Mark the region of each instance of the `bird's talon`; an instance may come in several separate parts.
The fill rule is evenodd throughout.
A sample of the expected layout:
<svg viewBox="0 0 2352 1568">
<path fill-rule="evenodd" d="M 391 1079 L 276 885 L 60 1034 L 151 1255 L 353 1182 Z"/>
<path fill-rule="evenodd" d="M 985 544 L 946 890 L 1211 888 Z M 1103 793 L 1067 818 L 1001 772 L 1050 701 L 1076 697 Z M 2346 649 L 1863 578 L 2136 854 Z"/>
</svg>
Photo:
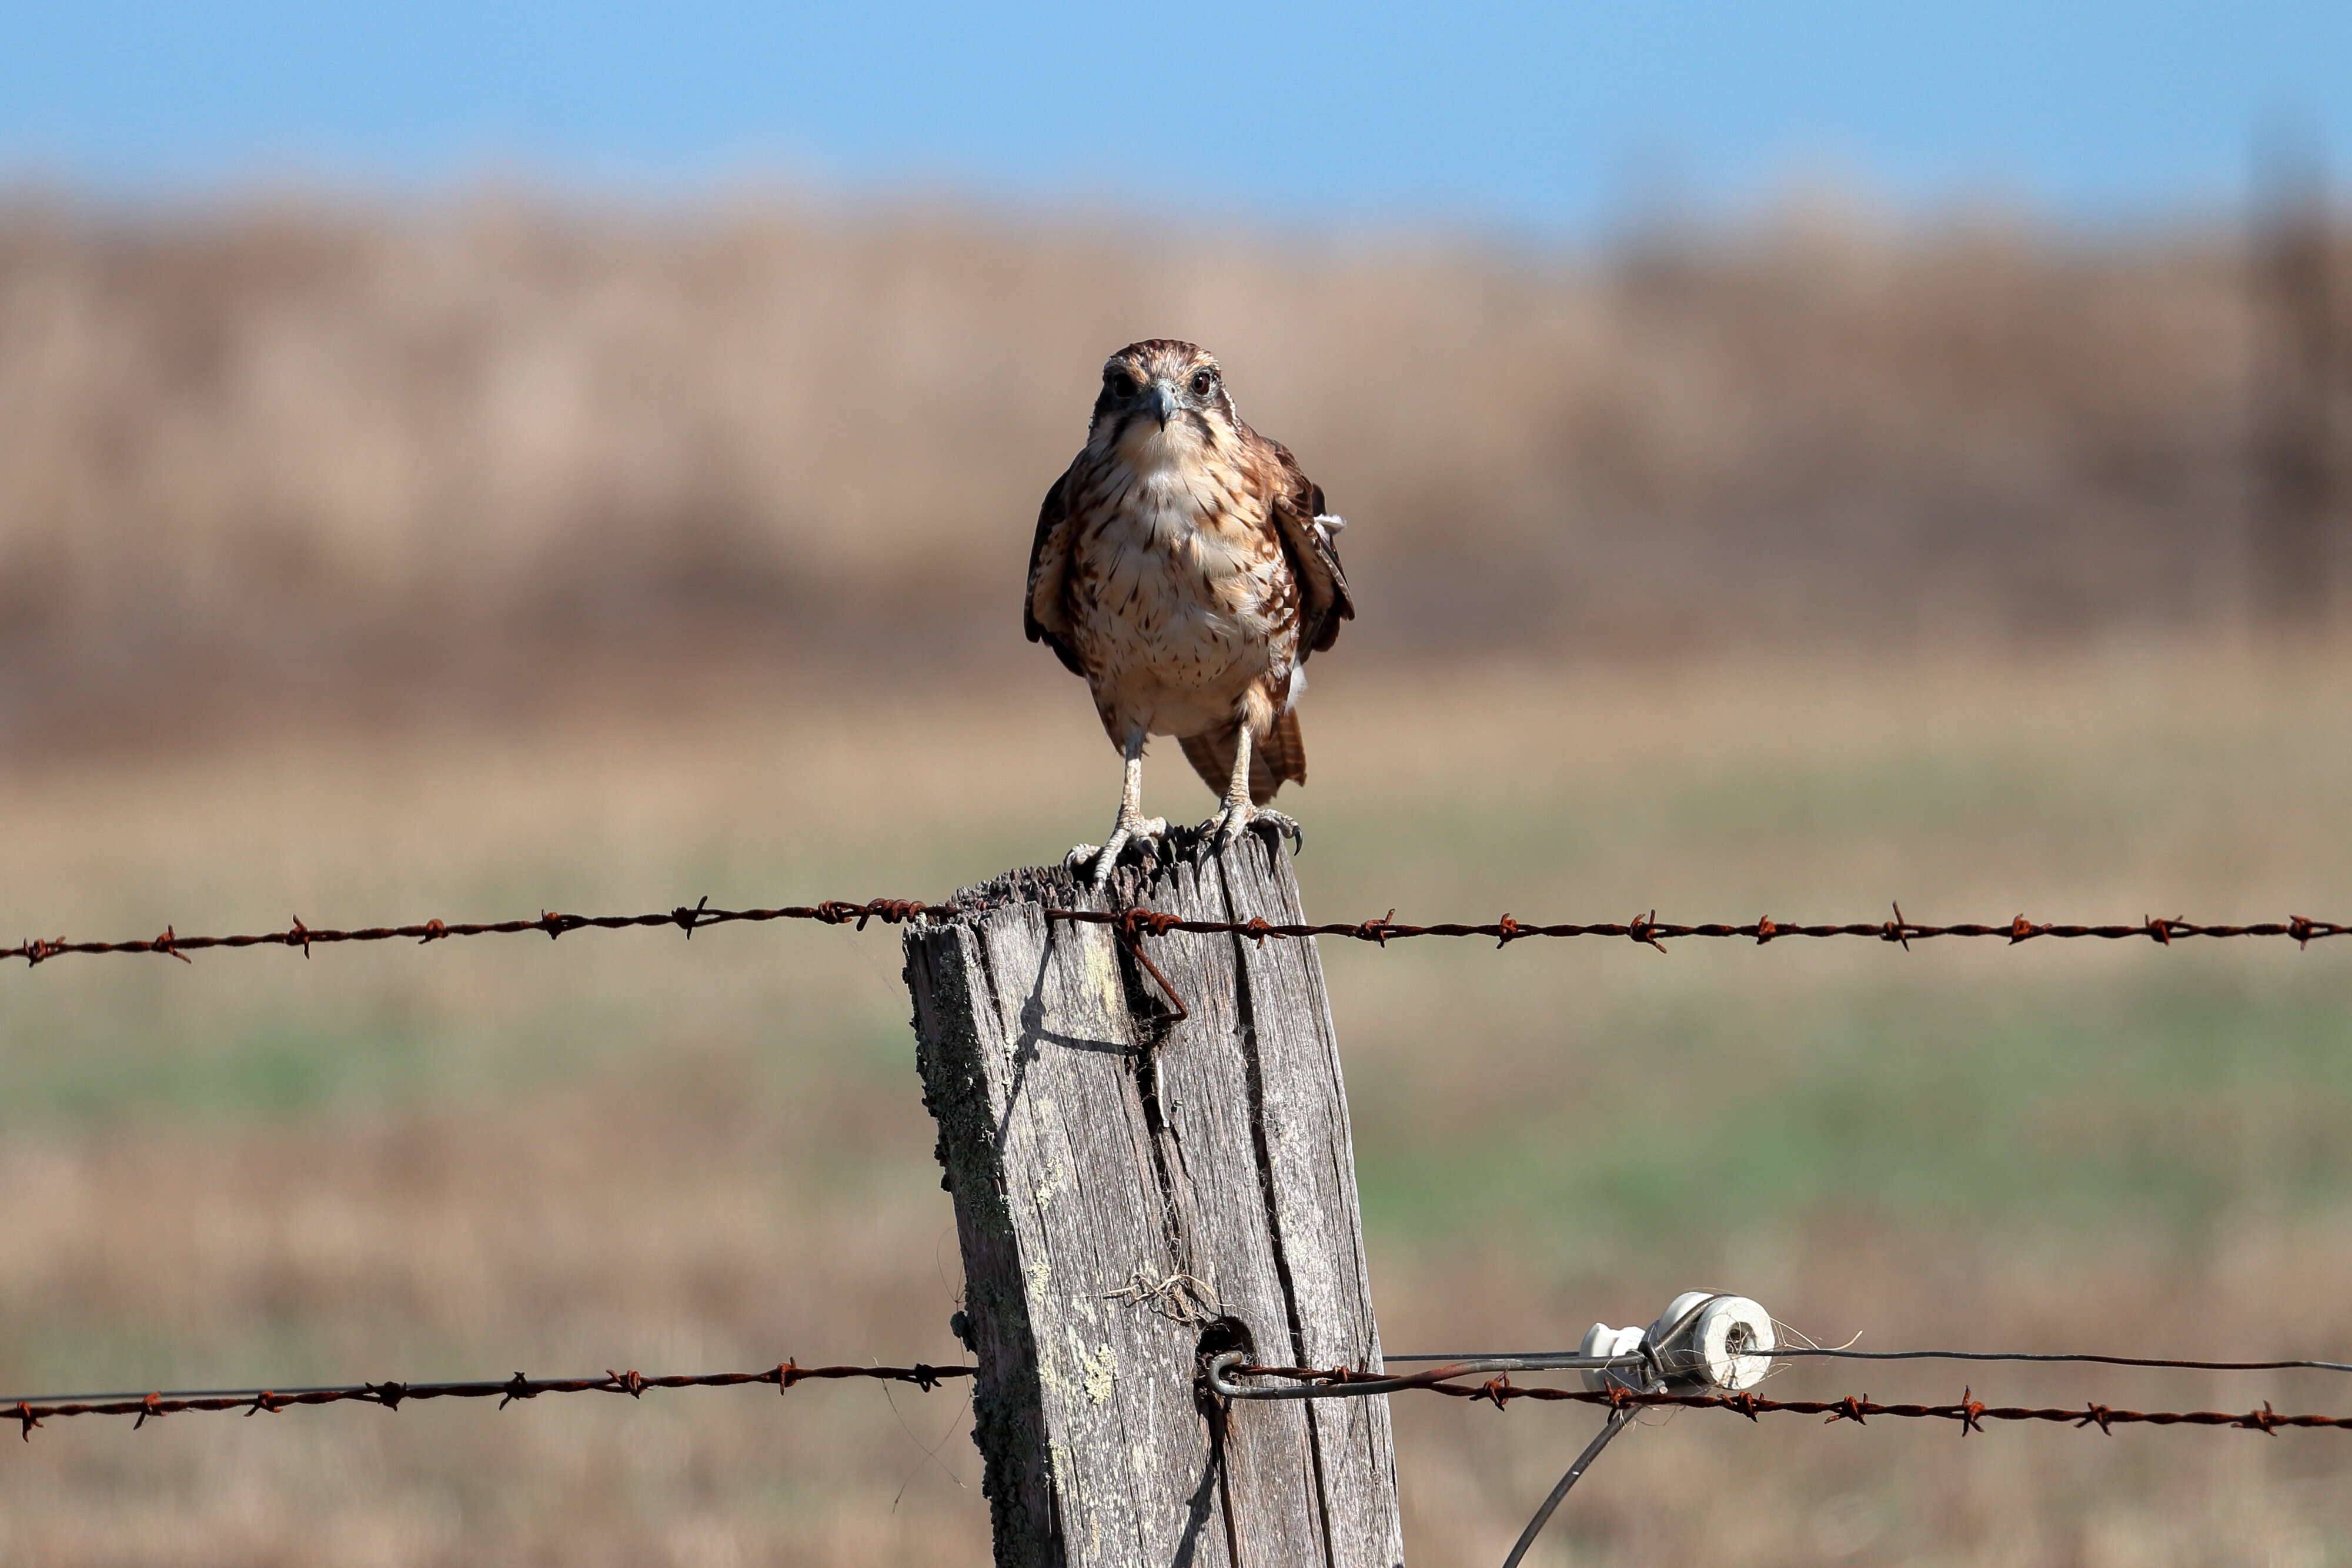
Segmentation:
<svg viewBox="0 0 2352 1568">
<path fill-rule="evenodd" d="M 1089 885 L 1096 891 L 1102 891 L 1106 887 L 1130 835 L 1126 830 L 1113 833 L 1111 838 L 1096 854 Z"/>
<path fill-rule="evenodd" d="M 1168 827 L 1165 818 L 1135 819 L 1118 826 L 1108 841 L 1098 850 L 1085 844 L 1075 848 L 1067 863 L 1075 873 L 1082 862 L 1079 852 L 1086 851 L 1092 856 L 1093 865 L 1090 885 L 1098 891 L 1106 887 L 1123 852 L 1133 844 L 1144 848 L 1147 858 L 1156 864 Z"/>
<path fill-rule="evenodd" d="M 1280 811 L 1260 807 L 1255 812 L 1248 825 L 1254 828 L 1264 828 L 1276 843 L 1284 837 L 1290 839 L 1294 854 L 1303 851 L 1303 828 L 1296 820 Z"/>
<path fill-rule="evenodd" d="M 1276 844 L 1285 836 L 1291 840 L 1295 852 L 1303 847 L 1303 830 L 1297 821 L 1285 813 L 1266 807 L 1230 807 L 1201 825 L 1201 833 L 1213 836 L 1215 848 L 1221 852 L 1238 842 L 1244 832 L 1263 829 Z"/>
</svg>

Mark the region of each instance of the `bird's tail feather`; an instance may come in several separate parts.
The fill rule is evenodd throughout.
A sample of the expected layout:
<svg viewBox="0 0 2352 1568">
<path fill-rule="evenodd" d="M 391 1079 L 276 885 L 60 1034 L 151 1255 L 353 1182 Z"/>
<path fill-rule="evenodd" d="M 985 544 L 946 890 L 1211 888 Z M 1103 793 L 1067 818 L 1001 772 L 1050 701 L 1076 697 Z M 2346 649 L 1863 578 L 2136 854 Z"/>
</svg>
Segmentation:
<svg viewBox="0 0 2352 1568">
<path fill-rule="evenodd" d="M 1305 783 L 1307 777 L 1306 754 L 1296 709 L 1285 709 L 1277 717 L 1268 732 L 1253 748 L 1252 787 L 1254 803 L 1261 805 L 1270 801 L 1283 782 Z"/>
<path fill-rule="evenodd" d="M 1296 710 L 1284 711 L 1267 733 L 1252 747 L 1250 781 L 1253 804 L 1265 805 L 1273 800 L 1283 782 L 1306 782 L 1306 762 L 1303 742 Z M 1183 753 L 1213 791 L 1222 798 L 1231 779 L 1238 742 L 1238 728 L 1233 727 L 1180 739 Z"/>
</svg>

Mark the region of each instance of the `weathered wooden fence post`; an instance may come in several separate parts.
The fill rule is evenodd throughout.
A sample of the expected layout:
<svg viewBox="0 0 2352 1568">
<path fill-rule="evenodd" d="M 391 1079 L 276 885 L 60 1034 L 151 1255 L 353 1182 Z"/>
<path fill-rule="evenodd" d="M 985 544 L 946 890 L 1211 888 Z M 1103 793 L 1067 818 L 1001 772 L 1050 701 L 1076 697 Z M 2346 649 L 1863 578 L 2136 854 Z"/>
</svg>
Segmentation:
<svg viewBox="0 0 2352 1568">
<path fill-rule="evenodd" d="M 1181 1021 L 1112 928 L 1045 919 L 1042 910 L 1149 907 L 1193 919 L 1302 920 L 1287 856 L 1256 833 L 1219 857 L 1181 837 L 1176 863 L 1151 875 L 1122 871 L 1107 899 L 1056 869 L 1014 872 L 957 896 L 968 915 L 919 924 L 905 937 L 920 1069 L 959 1223 L 971 1337 L 979 1364 L 974 1436 L 983 1456 L 998 1565 L 1394 1568 L 1402 1559 L 1389 1414 L 1383 1398 L 1223 1404 L 1200 1395 L 1202 1351 L 1237 1346 L 1265 1364 L 1372 1366 L 1379 1363 L 1341 1073 L 1318 954 L 1311 942 L 1173 933 L 1139 938 L 1190 1010 Z"/>
</svg>

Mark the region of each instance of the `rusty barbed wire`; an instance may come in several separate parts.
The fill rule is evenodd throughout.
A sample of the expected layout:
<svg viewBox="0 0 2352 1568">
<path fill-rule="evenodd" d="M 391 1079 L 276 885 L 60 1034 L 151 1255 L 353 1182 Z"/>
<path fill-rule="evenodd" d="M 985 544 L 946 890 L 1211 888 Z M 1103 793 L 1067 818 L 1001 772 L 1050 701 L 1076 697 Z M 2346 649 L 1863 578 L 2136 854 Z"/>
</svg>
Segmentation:
<svg viewBox="0 0 2352 1568">
<path fill-rule="evenodd" d="M 300 949 L 307 958 L 314 946 L 412 939 L 422 945 L 446 939 L 540 932 L 553 939 L 576 930 L 677 927 L 689 938 L 698 930 L 728 924 L 803 920 L 830 925 L 853 924 L 860 930 L 876 918 L 893 925 L 919 916 L 959 914 L 957 906 L 884 898 L 863 901 L 826 901 L 814 905 L 735 910 L 709 908 L 707 896 L 694 905 L 635 915 L 579 915 L 542 910 L 538 918 L 475 923 L 432 919 L 403 925 L 352 928 L 310 927 L 297 915 L 284 930 L 221 936 L 179 936 L 173 926 L 151 940 L 81 941 L 27 939 L 13 948 L 0 949 L 0 959 L 16 957 L 35 965 L 67 955 L 159 954 L 185 960 L 192 952 L 275 946 Z"/>
<path fill-rule="evenodd" d="M 607 1373 L 601 1377 L 532 1379 L 519 1372 L 506 1381 L 397 1382 L 275 1389 L 262 1388 L 188 1390 L 0 1398 L 0 1420 L 17 1420 L 24 1441 L 49 1418 L 92 1415 L 132 1416 L 135 1430 L 151 1419 L 189 1411 L 275 1413 L 289 1407 L 350 1402 L 374 1404 L 393 1412 L 409 1400 L 499 1398 L 499 1407 L 547 1394 L 607 1393 L 640 1397 L 649 1389 L 700 1388 L 772 1384 L 783 1394 L 803 1381 L 862 1379 L 912 1384 L 927 1393 L 948 1379 L 974 1375 L 976 1369 L 966 1365 L 837 1365 L 803 1368 L 789 1359 L 772 1367 L 752 1372 L 646 1376 L 634 1370 Z"/>
<path fill-rule="evenodd" d="M 2092 925 L 2035 922 L 2021 913 L 2006 924 L 1929 924 L 1907 920 L 1896 904 L 1893 920 L 1825 925 L 1782 924 L 1766 915 L 1748 924 L 1680 924 L 1657 921 L 1654 910 L 1624 922 L 1541 924 L 1518 921 L 1507 913 L 1493 923 L 1442 923 L 1424 925 L 1397 922 L 1394 908 L 1384 916 L 1358 922 L 1308 924 L 1186 919 L 1148 910 L 1098 911 L 1045 910 L 1047 919 L 1094 925 L 1139 925 L 1156 935 L 1179 932 L 1240 936 L 1257 939 L 1331 936 L 1377 943 L 1427 936 L 1494 938 L 1499 947 L 1528 938 L 1617 937 L 1664 949 L 1665 940 L 1690 938 L 1740 938 L 1764 945 L 1781 938 L 1864 937 L 1907 947 L 1912 940 L 1999 937 L 2011 946 L 2039 938 L 2148 939 L 2168 947 L 2175 938 L 2289 937 L 2305 946 L 2314 940 L 2352 934 L 2352 925 L 2298 915 L 2281 921 L 2237 925 L 2196 923 L 2179 917 L 2146 917 L 2137 924 Z"/>
<path fill-rule="evenodd" d="M 1939 938 L 1997 938 L 2011 946 L 2037 939 L 2146 939 L 2168 947 L 2176 939 L 2288 938 L 2305 947 L 2312 941 L 2352 934 L 2352 925 L 2303 916 L 2244 924 L 2205 924 L 2177 917 L 2147 917 L 2137 924 L 2037 923 L 2021 913 L 2006 924 L 1928 924 L 1906 919 L 1895 904 L 1892 920 L 1820 925 L 1780 923 L 1767 915 L 1744 924 L 1661 922 L 1653 912 L 1622 922 L 1543 924 L 1520 921 L 1507 913 L 1493 922 L 1419 925 L 1397 921 L 1394 911 L 1369 920 L 1310 924 L 1185 918 L 1140 905 L 1108 911 L 1043 907 L 1047 921 L 1110 926 L 1139 955 L 1141 933 L 1227 935 L 1264 941 L 1330 936 L 1376 944 L 1423 937 L 1492 938 L 1499 948 L 1526 938 L 1627 938 L 1664 952 L 1665 941 L 1692 938 L 1744 939 L 1761 945 L 1786 938 L 1859 937 L 1901 946 Z M 192 952 L 275 946 L 310 952 L 313 946 L 408 939 L 423 945 L 451 938 L 541 933 L 553 939 L 573 931 L 677 928 L 687 935 L 723 925 L 794 920 L 863 929 L 872 921 L 890 925 L 971 915 L 994 906 L 887 898 L 751 909 L 710 908 L 707 896 L 693 905 L 630 915 L 583 915 L 542 910 L 538 918 L 475 923 L 432 919 L 403 925 L 343 928 L 307 926 L 298 916 L 283 930 L 228 936 L 179 936 L 172 925 L 153 938 L 110 941 L 26 939 L 0 954 L 33 966 L 68 955 L 152 954 L 189 961 Z"/>
<path fill-rule="evenodd" d="M 1974 1399 L 1971 1387 L 1954 1404 L 1878 1403 L 1863 1395 L 1827 1400 L 1776 1400 L 1747 1393 L 1714 1395 L 1637 1392 L 1619 1385 L 1602 1391 L 1511 1385 L 1507 1374 L 1475 1385 L 1452 1380 L 1444 1370 L 1398 1379 L 1341 1368 L 1317 1369 L 1236 1365 L 1225 1376 L 1276 1376 L 1337 1386 L 1355 1382 L 1379 1382 L 1382 1386 L 1366 1393 L 1427 1392 L 1462 1399 L 1490 1402 L 1501 1409 L 1518 1399 L 1602 1406 L 1613 1411 L 1651 1407 L 1726 1410 L 1755 1419 L 1766 1414 L 1812 1415 L 1864 1425 L 1871 1416 L 1955 1420 L 1963 1432 L 1982 1431 L 1984 1421 L 2051 1423 L 2111 1432 L 2116 1426 L 2146 1425 L 2259 1430 L 2274 1435 L 2280 1429 L 2352 1429 L 2352 1416 L 2277 1413 L 2267 1400 L 2259 1410 L 2242 1413 L 2213 1411 L 2137 1411 L 2095 1404 L 2074 1407 L 1996 1406 Z"/>
</svg>

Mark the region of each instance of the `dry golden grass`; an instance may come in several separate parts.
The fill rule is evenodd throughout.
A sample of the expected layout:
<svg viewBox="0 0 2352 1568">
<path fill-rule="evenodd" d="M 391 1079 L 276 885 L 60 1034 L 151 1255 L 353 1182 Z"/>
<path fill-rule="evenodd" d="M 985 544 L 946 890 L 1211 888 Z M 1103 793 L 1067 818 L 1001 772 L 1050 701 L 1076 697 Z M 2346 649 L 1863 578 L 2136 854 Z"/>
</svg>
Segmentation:
<svg viewBox="0 0 2352 1568">
<path fill-rule="evenodd" d="M 15 1390 L 735 1366 L 807 1359 L 954 1358 L 955 1242 L 917 1092 L 893 936 L 793 926 L 283 953 L 68 961 L 0 974 L 0 1375 Z M 1354 1105 L 1383 1336 L 1393 1349 L 1571 1343 L 1590 1320 L 1640 1321 L 1691 1284 L 1744 1290 L 1823 1340 L 2224 1354 L 2342 1353 L 2352 1185 L 2339 1149 L 2352 1090 L 2340 948 L 1741 944 L 1327 946 Z M 2220 643 L 2181 660 L 2126 643 L 2045 662 L 1627 664 L 1398 680 L 1334 664 L 1311 699 L 1303 883 L 1317 915 L 1717 918 L 1872 918 L 1895 895 L 1913 917 L 2339 915 L 2352 881 L 2352 753 L 2339 650 L 2279 670 Z M 5 928 L 54 936 L 605 909 L 936 893 L 1100 831 L 1117 771 L 1073 683 L 1041 666 L 986 705 L 720 699 L 653 716 L 388 734 L 354 726 L 203 753 L 20 759 L 0 779 Z M 0 1457 L 0 1563 L 980 1563 L 988 1536 L 961 1395 L 845 1385 L 462 1407 L 57 1423 Z M 2343 1561 L 2348 1458 L 2339 1435 L 1859 1428 L 1687 1415 L 1615 1447 L 1556 1521 L 1546 1562 L 2312 1563 Z M 1400 1459 L 1413 1563 L 1492 1563 L 1593 1421 L 1589 1412 L 1400 1402 Z M 2068 1375 L 1934 1366 L 1783 1373 L 1777 1390 L 2005 1400 L 2352 1410 L 2340 1380 Z M 1155 810 L 1208 809 L 1171 751 L 1146 775 Z"/>
<path fill-rule="evenodd" d="M 1376 234 L 1307 242 L 1234 227 L 1156 226 L 1107 214 L 1026 219 L 772 201 L 635 214 L 488 196 L 401 209 L 288 200 L 133 215 L 19 198 L 0 218 L 0 742 L 93 700 L 118 717 L 226 668 L 298 692 L 359 674 L 465 695 L 487 669 L 541 667 L 549 648 L 835 651 L 847 662 L 947 647 L 995 664 L 1039 496 L 1078 444 L 1101 356 L 1139 335 L 1187 335 L 1218 349 L 1250 418 L 1293 445 L 1354 524 L 1347 542 L 1366 609 L 1357 656 L 1448 647 L 1809 643 L 1861 631 L 1903 642 L 2230 619 L 2239 606 L 2249 358 L 2245 287 L 2227 238 L 2192 231 L 2085 241 L 1990 215 L 1900 231 L 1860 213 L 1796 206 L 1748 230 L 1606 256 L 1555 256 Z"/>
</svg>

